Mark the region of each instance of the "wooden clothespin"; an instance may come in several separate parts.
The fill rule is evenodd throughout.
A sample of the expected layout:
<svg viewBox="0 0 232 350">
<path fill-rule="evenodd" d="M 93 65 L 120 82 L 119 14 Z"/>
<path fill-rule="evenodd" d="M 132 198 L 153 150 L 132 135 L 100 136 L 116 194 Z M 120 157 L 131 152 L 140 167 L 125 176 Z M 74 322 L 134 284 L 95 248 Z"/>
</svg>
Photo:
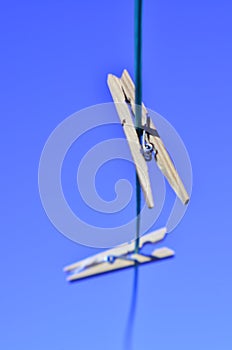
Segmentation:
<svg viewBox="0 0 232 350">
<path fill-rule="evenodd" d="M 133 116 L 135 116 L 135 86 L 127 70 L 124 70 L 121 79 L 111 74 L 108 75 L 108 85 L 113 99 L 127 139 L 134 162 L 139 179 L 141 187 L 143 191 L 146 202 L 149 208 L 152 208 L 154 205 L 147 165 L 145 160 L 149 160 L 144 151 L 135 130 L 134 125 L 128 105 L 129 102 Z M 177 171 L 164 145 L 156 128 L 150 119 L 146 107 L 142 103 L 142 120 L 141 127 L 144 133 L 144 137 L 147 136 L 148 142 L 147 141 L 148 148 L 153 146 L 154 154 L 154 158 L 159 168 L 183 204 L 187 204 L 189 200 L 189 196 Z"/>
<path fill-rule="evenodd" d="M 68 275 L 67 280 L 71 282 L 93 276 L 109 272 L 127 268 L 151 262 L 158 261 L 162 259 L 166 259 L 174 256 L 174 251 L 168 248 L 164 247 L 153 250 L 151 254 L 147 255 L 140 252 L 141 253 L 134 254 L 134 242 L 129 242 L 131 243 L 121 245 L 112 249 L 103 252 L 82 260 L 78 262 L 68 266 L 63 269 Z M 166 234 L 166 227 L 161 229 L 145 235 L 140 238 L 140 249 L 142 249 L 145 245 L 154 244 L 164 239 Z"/>
</svg>

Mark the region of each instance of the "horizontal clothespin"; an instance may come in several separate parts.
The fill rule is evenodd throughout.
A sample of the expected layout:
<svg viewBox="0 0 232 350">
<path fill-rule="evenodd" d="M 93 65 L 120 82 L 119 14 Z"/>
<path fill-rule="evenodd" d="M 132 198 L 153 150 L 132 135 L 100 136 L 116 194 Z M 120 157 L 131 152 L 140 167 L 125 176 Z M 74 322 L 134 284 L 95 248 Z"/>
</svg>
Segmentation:
<svg viewBox="0 0 232 350">
<path fill-rule="evenodd" d="M 151 254 L 134 253 L 134 242 L 130 242 L 105 251 L 83 260 L 68 266 L 63 269 L 68 275 L 67 280 L 71 282 L 72 281 L 80 280 L 89 277 L 109 272 L 127 268 L 147 263 L 169 258 L 174 255 L 174 251 L 166 247 L 160 248 L 153 250 Z M 166 234 L 166 228 L 162 228 L 162 229 L 149 233 L 145 235 L 140 238 L 140 250 L 146 245 L 154 244 L 164 239 Z"/>
</svg>

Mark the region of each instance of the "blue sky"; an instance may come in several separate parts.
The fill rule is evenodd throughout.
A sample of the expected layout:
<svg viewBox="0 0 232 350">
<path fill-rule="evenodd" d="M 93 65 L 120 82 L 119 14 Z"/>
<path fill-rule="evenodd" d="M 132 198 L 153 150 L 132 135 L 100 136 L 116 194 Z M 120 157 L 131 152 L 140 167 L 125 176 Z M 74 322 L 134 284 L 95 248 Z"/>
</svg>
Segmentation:
<svg viewBox="0 0 232 350">
<path fill-rule="evenodd" d="M 50 349 L 62 350 L 91 349 L 123 349 L 123 341 L 132 293 L 133 270 L 124 271 L 70 285 L 66 283 L 62 268 L 67 264 L 90 255 L 99 250 L 78 245 L 61 235 L 48 220 L 40 201 L 37 180 L 40 155 L 47 138 L 56 126 L 72 113 L 92 105 L 111 101 L 105 78 L 109 72 L 119 75 L 125 67 L 133 73 L 133 1 L 75 1 L 5 2 L 1 7 L 0 21 L 1 43 L 1 153 L 1 278 L 0 347 L 5 350 Z M 144 1 L 143 26 L 143 99 L 147 106 L 166 117 L 180 134 L 189 152 L 193 169 L 193 193 L 188 210 L 182 222 L 164 242 L 177 252 L 174 259 L 140 268 L 137 307 L 133 341 L 135 350 L 146 349 L 232 349 L 231 326 L 232 319 L 231 244 L 230 202 L 231 188 L 231 87 L 232 83 L 231 3 L 227 1 L 151 1 Z"/>
</svg>

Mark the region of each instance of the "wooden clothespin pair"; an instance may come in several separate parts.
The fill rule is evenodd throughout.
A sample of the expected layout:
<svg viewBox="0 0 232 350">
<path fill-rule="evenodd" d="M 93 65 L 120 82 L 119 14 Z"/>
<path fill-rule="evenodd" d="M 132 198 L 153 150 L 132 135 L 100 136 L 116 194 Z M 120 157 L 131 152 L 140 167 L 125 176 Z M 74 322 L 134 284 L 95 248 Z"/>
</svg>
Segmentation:
<svg viewBox="0 0 232 350">
<path fill-rule="evenodd" d="M 189 196 L 161 139 L 156 128 L 150 119 L 143 103 L 141 107 L 142 111 L 142 117 L 141 128 L 143 132 L 142 140 L 141 144 L 135 128 L 133 120 L 131 115 L 135 116 L 135 86 L 127 70 L 124 70 L 121 79 L 111 74 L 108 75 L 108 84 L 114 103 L 125 133 L 135 166 L 148 208 L 152 208 L 154 204 L 150 181 L 148 170 L 147 161 L 152 159 L 152 151 L 154 154 L 154 158 L 159 168 L 183 204 L 187 204 L 189 200 Z M 134 254 L 134 242 L 127 243 L 80 261 L 68 266 L 63 270 L 68 274 L 67 281 L 73 281 L 83 279 L 92 276 L 133 266 L 156 261 L 174 256 L 174 251 L 165 247 L 153 250 L 149 255 L 142 253 L 141 250 L 146 244 L 154 244 L 164 239 L 166 235 L 166 227 L 162 229 L 149 233 L 141 237 L 139 245 L 140 248 L 139 253 Z"/>
</svg>

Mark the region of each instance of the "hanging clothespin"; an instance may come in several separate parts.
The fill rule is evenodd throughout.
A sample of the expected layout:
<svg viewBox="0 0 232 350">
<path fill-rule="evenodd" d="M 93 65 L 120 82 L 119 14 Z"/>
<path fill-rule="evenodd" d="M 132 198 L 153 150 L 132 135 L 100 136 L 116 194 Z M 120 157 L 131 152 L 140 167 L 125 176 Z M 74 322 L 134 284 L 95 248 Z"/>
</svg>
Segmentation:
<svg viewBox="0 0 232 350">
<path fill-rule="evenodd" d="M 142 123 L 141 127 L 143 131 L 143 142 L 141 146 L 139 139 L 135 130 L 133 121 L 131 115 L 135 116 L 135 86 L 127 70 L 124 70 L 121 79 L 111 74 L 108 75 L 108 85 L 126 136 L 129 146 L 135 165 L 141 187 L 143 191 L 146 202 L 149 208 L 152 208 L 154 205 L 147 165 L 145 160 L 151 160 L 151 156 L 152 152 L 151 147 L 153 147 L 154 154 L 154 158 L 159 168 L 183 204 L 187 204 L 189 200 L 189 196 L 177 171 L 164 145 L 156 128 L 150 119 L 146 108 L 142 102 Z"/>
<path fill-rule="evenodd" d="M 141 150 L 141 146 L 134 125 L 133 121 L 131 117 L 131 113 L 127 103 L 128 101 L 130 104 L 130 99 L 122 87 L 122 84 L 120 79 L 113 75 L 109 74 L 108 77 L 108 85 L 112 96 L 115 103 L 115 106 L 117 111 L 127 139 L 132 156 L 136 169 L 140 183 L 141 187 L 143 191 L 146 202 L 149 208 L 151 208 L 154 206 L 148 169 L 146 162 L 142 154 Z"/>
<path fill-rule="evenodd" d="M 162 228 L 162 229 L 149 233 L 145 235 L 140 238 L 140 253 L 134 254 L 134 242 L 132 242 L 118 246 L 114 248 L 95 255 L 68 266 L 63 269 L 68 275 L 67 280 L 71 282 L 93 276 L 131 267 L 147 263 L 152 262 L 158 261 L 162 259 L 166 259 L 174 256 L 174 251 L 166 247 L 160 248 L 153 250 L 151 254 L 147 254 L 141 253 L 141 249 L 146 245 L 153 245 L 160 241 L 164 239 L 166 235 L 166 228 Z"/>
</svg>

